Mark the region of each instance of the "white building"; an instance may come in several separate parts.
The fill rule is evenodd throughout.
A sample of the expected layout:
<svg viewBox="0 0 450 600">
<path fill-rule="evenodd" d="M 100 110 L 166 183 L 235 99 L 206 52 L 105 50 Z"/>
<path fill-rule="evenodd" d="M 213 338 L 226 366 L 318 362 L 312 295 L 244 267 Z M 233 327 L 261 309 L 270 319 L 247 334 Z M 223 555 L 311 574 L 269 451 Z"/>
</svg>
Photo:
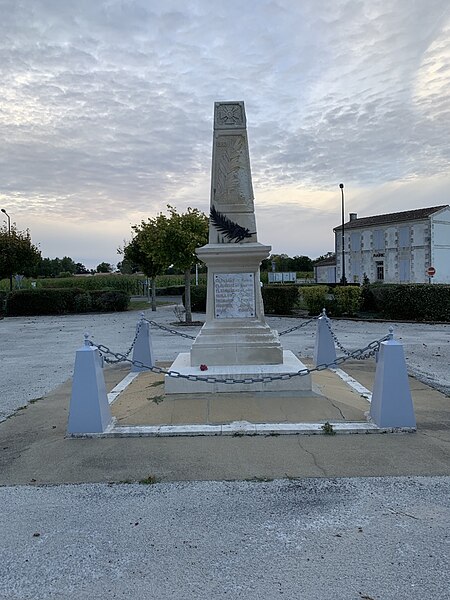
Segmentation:
<svg viewBox="0 0 450 600">
<path fill-rule="evenodd" d="M 350 213 L 350 221 L 344 224 L 344 240 L 345 274 L 347 282 L 362 282 L 365 273 L 370 282 L 403 283 L 450 283 L 450 206 L 439 206 L 368 217 L 358 218 L 356 213 Z M 342 277 L 342 225 L 334 228 L 337 263 L 336 280 L 340 281 Z M 434 277 L 429 275 L 428 271 L 432 266 L 435 271 Z"/>
<path fill-rule="evenodd" d="M 338 282 L 336 275 L 336 258 L 334 254 L 314 263 L 314 279 L 316 283 L 323 284 L 334 283 Z"/>
</svg>

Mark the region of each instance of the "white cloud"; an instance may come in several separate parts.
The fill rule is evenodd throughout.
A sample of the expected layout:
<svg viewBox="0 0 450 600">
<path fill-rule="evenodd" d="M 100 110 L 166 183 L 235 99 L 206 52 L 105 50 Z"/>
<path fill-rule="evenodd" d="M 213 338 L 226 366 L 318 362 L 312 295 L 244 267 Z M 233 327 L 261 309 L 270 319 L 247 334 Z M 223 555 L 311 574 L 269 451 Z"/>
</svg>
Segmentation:
<svg viewBox="0 0 450 600">
<path fill-rule="evenodd" d="M 162 210 L 169 201 L 182 209 L 189 205 L 208 211 L 213 102 L 217 100 L 244 100 L 246 104 L 258 223 L 267 242 L 292 254 L 319 254 L 330 249 L 330 228 L 337 223 L 331 216 L 338 183 L 344 180 L 347 194 L 355 199 L 354 212 L 385 205 L 390 211 L 448 202 L 450 183 L 441 176 L 448 169 L 450 132 L 449 45 L 450 12 L 446 0 L 411 3 L 406 0 L 334 0 L 294 2 L 287 0 L 213 1 L 147 0 L 33 0 L 5 0 L 0 27 L 0 56 L 3 72 L 0 82 L 1 202 L 19 221 L 30 223 L 46 214 L 66 233 L 56 240 L 50 228 L 38 227 L 44 249 L 47 236 L 55 241 L 47 247 L 69 255 L 66 245 L 76 249 L 83 223 L 96 223 L 104 243 L 91 252 L 112 252 L 129 233 L 130 224 Z M 279 236 L 269 222 L 276 223 L 284 235 Z M 298 226 L 285 225 L 298 215 Z M 94 263 L 106 257 L 94 255 Z"/>
</svg>

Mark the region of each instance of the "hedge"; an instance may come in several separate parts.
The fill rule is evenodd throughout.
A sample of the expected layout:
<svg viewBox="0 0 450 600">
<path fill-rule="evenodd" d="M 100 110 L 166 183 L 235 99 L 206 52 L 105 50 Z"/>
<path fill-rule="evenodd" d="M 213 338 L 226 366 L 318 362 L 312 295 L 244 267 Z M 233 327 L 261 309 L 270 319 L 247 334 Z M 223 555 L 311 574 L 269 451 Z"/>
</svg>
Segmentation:
<svg viewBox="0 0 450 600">
<path fill-rule="evenodd" d="M 120 290 L 129 294 L 141 294 L 143 277 L 134 275 L 108 274 L 103 275 L 70 277 L 64 278 L 47 278 L 34 280 L 37 284 L 37 289 L 43 288 L 48 289 L 76 288 L 86 291 L 111 289 L 112 290 Z"/>
<path fill-rule="evenodd" d="M 191 310 L 194 312 L 206 312 L 207 290 L 207 285 L 198 285 L 196 286 L 191 286 Z M 183 290 L 182 299 L 183 304 L 185 307 L 185 294 Z"/>
<path fill-rule="evenodd" d="M 273 314 L 286 315 L 291 314 L 292 310 L 297 306 L 299 297 L 299 288 L 295 285 L 290 285 L 285 284 L 281 285 L 266 285 L 261 288 L 265 314 Z"/>
<path fill-rule="evenodd" d="M 0 317 L 4 316 L 6 312 L 6 303 L 7 297 L 9 292 L 0 290 Z"/>
<path fill-rule="evenodd" d="M 129 300 L 129 295 L 120 290 L 87 291 L 77 288 L 59 289 L 50 288 L 44 289 L 14 290 L 7 296 L 6 312 L 7 316 L 21 316 L 52 315 L 96 311 L 102 312 L 127 310 Z"/>
<path fill-rule="evenodd" d="M 373 309 L 384 317 L 390 319 L 398 319 L 420 321 L 450 321 L 450 285 L 442 284 L 384 284 L 380 285 L 372 284 L 364 291 L 365 301 L 365 308 L 372 303 Z"/>
</svg>

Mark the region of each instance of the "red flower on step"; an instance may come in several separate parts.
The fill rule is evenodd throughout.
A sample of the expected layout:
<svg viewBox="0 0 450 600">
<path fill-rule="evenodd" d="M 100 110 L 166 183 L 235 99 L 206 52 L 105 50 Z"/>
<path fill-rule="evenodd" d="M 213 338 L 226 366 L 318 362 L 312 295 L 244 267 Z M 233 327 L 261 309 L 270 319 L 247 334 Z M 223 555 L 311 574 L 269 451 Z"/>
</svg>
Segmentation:
<svg viewBox="0 0 450 600">
<path fill-rule="evenodd" d="M 203 371 L 209 370 L 208 369 L 207 365 L 203 364 L 200 365 L 200 370 Z"/>
</svg>

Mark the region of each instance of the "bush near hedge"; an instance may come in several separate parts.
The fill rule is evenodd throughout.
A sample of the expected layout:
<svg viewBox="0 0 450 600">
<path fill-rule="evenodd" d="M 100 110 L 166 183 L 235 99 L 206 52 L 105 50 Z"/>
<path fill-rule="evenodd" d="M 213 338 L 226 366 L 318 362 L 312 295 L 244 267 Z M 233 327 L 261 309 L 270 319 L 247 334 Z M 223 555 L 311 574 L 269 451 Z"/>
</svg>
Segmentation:
<svg viewBox="0 0 450 600">
<path fill-rule="evenodd" d="M 379 313 L 385 318 L 421 321 L 450 321 L 450 285 L 440 284 L 371 284 L 365 293 L 366 299 L 366 306 L 371 303 L 375 311 Z"/>
<path fill-rule="evenodd" d="M 302 286 L 300 292 L 302 298 L 308 309 L 309 315 L 318 315 L 324 307 L 329 316 L 338 316 L 345 315 L 352 316 L 356 314 L 361 307 L 362 299 L 362 294 L 360 286 L 335 286 L 331 287 L 327 285 L 317 285 L 313 286 Z"/>
<path fill-rule="evenodd" d="M 295 285 L 278 285 L 266 285 L 261 288 L 265 314 L 273 314 L 286 315 L 291 314 L 292 310 L 297 306 L 299 298 L 299 288 Z"/>
<path fill-rule="evenodd" d="M 196 286 L 191 286 L 191 310 L 194 312 L 206 312 L 207 292 L 207 285 L 198 285 Z M 183 288 L 182 301 L 185 307 L 185 299 L 184 286 Z"/>
<path fill-rule="evenodd" d="M 46 289 L 14 290 L 7 296 L 6 311 L 7 316 L 20 316 L 53 315 L 94 311 L 99 312 L 122 311 L 127 309 L 129 302 L 129 295 L 120 290 L 101 290 L 88 292 L 78 288 L 67 288 L 61 289 L 50 288 Z"/>
<path fill-rule="evenodd" d="M 7 297 L 9 292 L 0 290 L 0 317 L 3 317 L 6 313 L 6 303 Z"/>
</svg>

